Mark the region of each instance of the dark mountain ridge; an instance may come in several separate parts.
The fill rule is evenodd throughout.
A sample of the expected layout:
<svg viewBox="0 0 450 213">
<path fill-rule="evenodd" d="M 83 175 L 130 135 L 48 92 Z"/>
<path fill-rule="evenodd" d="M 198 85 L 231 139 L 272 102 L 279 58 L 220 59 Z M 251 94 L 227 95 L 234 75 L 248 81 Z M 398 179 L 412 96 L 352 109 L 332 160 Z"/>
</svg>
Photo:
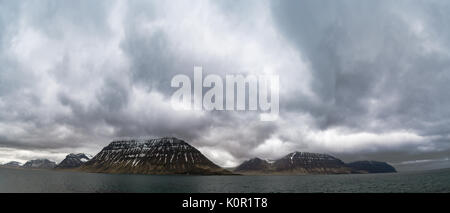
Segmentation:
<svg viewBox="0 0 450 213">
<path fill-rule="evenodd" d="M 254 175 L 261 174 L 284 174 L 288 175 L 290 174 L 294 175 L 299 174 L 339 174 L 362 173 L 396 172 L 394 168 L 385 162 L 367 161 L 363 161 L 346 164 L 341 160 L 330 155 L 325 154 L 302 152 L 294 152 L 274 161 L 269 161 L 258 158 L 254 158 L 244 162 L 234 169 L 234 173 L 245 174 L 250 174 Z"/>
<path fill-rule="evenodd" d="M 54 162 L 44 159 L 30 160 L 21 167 L 19 162 L 11 162 L 1 167 L 13 167 L 47 169 L 73 169 L 79 171 L 105 173 L 148 174 L 164 175 L 175 174 L 200 175 L 228 175 L 233 174 L 229 171 L 218 166 L 207 158 L 198 150 L 184 141 L 173 137 L 166 137 L 154 139 L 139 139 L 117 140 L 112 142 L 101 150 L 98 154 L 92 157 L 82 153 L 76 154 L 71 153 L 58 165 Z M 371 161 L 359 161 L 345 164 L 342 160 L 327 154 L 300 152 L 296 151 L 288 154 L 283 157 L 273 161 L 265 160 L 258 158 L 253 158 L 244 162 L 234 169 L 234 174 L 260 175 L 286 175 L 319 174 L 380 173 L 391 172 L 396 172 L 395 168 L 385 162 Z"/>
</svg>

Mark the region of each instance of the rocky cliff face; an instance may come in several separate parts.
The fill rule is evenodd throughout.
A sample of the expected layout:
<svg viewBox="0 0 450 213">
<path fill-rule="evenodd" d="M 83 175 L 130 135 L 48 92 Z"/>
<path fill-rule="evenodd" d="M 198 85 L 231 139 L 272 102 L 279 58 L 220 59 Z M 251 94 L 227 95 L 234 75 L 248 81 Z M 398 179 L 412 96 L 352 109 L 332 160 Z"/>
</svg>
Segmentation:
<svg viewBox="0 0 450 213">
<path fill-rule="evenodd" d="M 92 156 L 82 153 L 74 154 L 72 153 L 68 155 L 67 154 L 66 158 L 57 165 L 56 168 L 60 169 L 64 169 L 75 168 L 79 167 L 92 158 Z"/>
<path fill-rule="evenodd" d="M 355 161 L 357 162 L 348 163 L 347 166 L 351 168 L 354 172 L 355 173 L 389 173 L 396 172 L 396 169 L 387 163 L 383 162 L 373 161 Z"/>
<path fill-rule="evenodd" d="M 257 158 L 247 161 L 243 163 L 234 170 L 235 172 L 245 174 L 255 174 L 259 173 L 266 174 L 344 174 L 351 173 L 351 169 L 346 166 L 344 162 L 332 156 L 324 154 L 300 152 L 293 152 L 275 161 L 271 162 Z"/>
<path fill-rule="evenodd" d="M 148 174 L 196 174 L 203 175 L 230 174 L 232 173 L 216 165 L 208 159 L 195 148 L 183 141 L 176 138 L 165 137 L 165 138 L 142 140 L 130 140 L 114 141 L 104 148 L 93 158 L 80 167 L 80 170 L 92 172 L 113 173 Z"/>
<path fill-rule="evenodd" d="M 34 160 L 31 160 L 26 162 L 23 166 L 25 168 L 33 168 L 46 169 L 50 169 L 55 167 L 56 165 L 56 163 L 47 159 L 38 159 Z"/>
</svg>

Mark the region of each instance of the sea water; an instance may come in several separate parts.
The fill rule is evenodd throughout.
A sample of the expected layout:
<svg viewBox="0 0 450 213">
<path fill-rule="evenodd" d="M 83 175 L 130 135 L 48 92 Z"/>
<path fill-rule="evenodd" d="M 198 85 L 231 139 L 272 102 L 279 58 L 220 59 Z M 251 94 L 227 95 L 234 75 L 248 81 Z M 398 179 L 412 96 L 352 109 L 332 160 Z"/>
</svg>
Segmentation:
<svg viewBox="0 0 450 213">
<path fill-rule="evenodd" d="M 0 168 L 0 192 L 139 192 L 162 193 L 224 193 L 231 192 L 260 193 L 273 192 L 277 193 L 342 192 L 348 193 L 371 192 L 450 192 L 450 169 L 408 172 L 375 174 L 317 175 L 287 176 L 193 176 L 171 175 L 138 175 L 116 174 L 107 174 L 72 172 L 49 170 L 35 170 Z"/>
</svg>

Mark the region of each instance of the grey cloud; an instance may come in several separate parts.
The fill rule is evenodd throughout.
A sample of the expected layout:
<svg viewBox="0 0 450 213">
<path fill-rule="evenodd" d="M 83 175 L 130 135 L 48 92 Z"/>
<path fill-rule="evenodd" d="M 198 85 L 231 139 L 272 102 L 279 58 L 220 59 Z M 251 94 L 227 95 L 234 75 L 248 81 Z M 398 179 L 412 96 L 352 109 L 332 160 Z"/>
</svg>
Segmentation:
<svg viewBox="0 0 450 213">
<path fill-rule="evenodd" d="M 312 64 L 314 78 L 313 83 L 313 89 L 323 102 L 313 109 L 307 109 L 315 116 L 328 116 L 321 124 L 322 128 L 344 125 L 353 128 L 370 128 L 369 123 L 375 119 L 384 122 L 385 127 L 377 126 L 373 131 L 396 128 L 412 128 L 423 132 L 420 123 L 435 120 L 440 116 L 448 117 L 449 111 L 442 107 L 449 98 L 446 92 L 448 75 L 448 70 L 450 59 L 446 54 L 435 53 L 425 54 L 422 45 L 425 41 L 417 35 L 412 32 L 408 22 L 409 17 L 403 18 L 398 14 L 412 12 L 411 17 L 421 19 L 422 17 L 415 17 L 415 11 L 402 2 L 380 1 L 375 2 L 361 1 L 298 1 L 292 2 L 285 1 L 273 3 L 273 10 L 279 27 L 284 33 Z M 440 23 L 441 20 L 425 20 L 424 26 L 432 33 L 429 39 L 435 39 L 442 44 L 441 48 L 448 50 L 448 39 L 440 36 L 435 38 L 433 31 L 442 31 L 442 27 L 434 25 L 428 25 L 428 22 Z M 438 7 L 433 3 L 429 3 L 427 9 L 433 11 Z M 383 110 L 372 112 L 371 107 Z M 371 101 L 376 101 L 377 106 L 371 106 Z M 392 98 L 394 103 L 384 102 Z M 416 5 L 422 5 L 426 3 L 420 2 Z M 438 18 L 447 18 L 442 15 Z"/>
<path fill-rule="evenodd" d="M 406 143 L 398 148 L 387 146 L 367 149 L 357 153 L 338 152 L 330 149 L 314 150 L 333 153 L 347 160 L 368 158 L 380 160 L 399 161 L 449 156 L 450 88 L 449 19 L 448 10 L 450 4 L 444 1 L 315 1 L 233 1 L 195 2 L 177 11 L 162 1 L 134 1 L 124 3 L 122 10 L 116 11 L 116 1 L 84 1 L 2 2 L 0 8 L 0 88 L 0 127 L 9 128 L 10 132 L 0 131 L 0 145 L 18 149 L 67 150 L 88 147 L 95 153 L 114 136 L 177 136 L 187 140 L 197 147 L 206 147 L 230 154 L 236 163 L 249 157 L 269 139 L 275 138 L 299 150 L 313 149 L 318 141 L 309 140 L 309 135 L 340 128 L 352 133 L 367 132 L 377 134 L 406 130 L 424 138 L 432 149 L 423 151 L 415 143 Z M 280 121 L 266 123 L 260 122 L 257 112 L 205 112 L 201 115 L 176 113 L 167 104 L 174 89 L 170 87 L 170 79 L 177 74 L 192 76 L 194 64 L 203 66 L 205 75 L 235 73 L 254 65 L 243 58 L 284 63 L 283 58 L 267 59 L 258 55 L 284 50 L 289 52 L 288 47 L 301 57 L 294 65 L 305 63 L 306 70 L 300 71 L 298 66 L 279 71 L 282 86 L 295 89 L 281 95 Z M 37 62 L 21 58 L 13 52 L 18 35 L 27 34 L 26 30 L 37 31 L 49 47 L 38 53 L 20 53 L 40 56 L 55 52 L 57 59 L 46 58 Z M 311 74 L 311 98 L 294 79 L 303 80 L 303 73 Z M 194 21 L 205 21 L 205 26 L 182 29 L 188 16 L 194 16 Z M 257 48 L 250 56 L 239 54 L 247 44 L 254 41 Z M 220 37 L 215 30 L 225 30 L 219 40 L 205 39 L 210 34 Z M 30 63 L 42 69 L 42 73 L 31 72 Z M 271 153 L 265 157 L 279 156 L 286 153 Z M 273 33 L 272 37 L 253 32 Z M 259 26 L 261 20 L 267 20 L 264 27 Z M 110 21 L 113 17 L 120 19 L 118 23 Z"/>
</svg>

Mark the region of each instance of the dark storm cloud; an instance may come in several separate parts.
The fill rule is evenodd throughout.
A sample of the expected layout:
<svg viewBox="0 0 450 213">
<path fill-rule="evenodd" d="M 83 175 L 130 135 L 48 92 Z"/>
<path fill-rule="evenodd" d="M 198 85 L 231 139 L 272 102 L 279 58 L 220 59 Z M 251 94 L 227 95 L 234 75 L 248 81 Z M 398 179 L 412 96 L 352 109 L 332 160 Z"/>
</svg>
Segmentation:
<svg viewBox="0 0 450 213">
<path fill-rule="evenodd" d="M 450 98 L 448 94 L 450 75 L 450 4 L 445 1 L 208 1 L 167 3 L 163 1 L 42 1 L 0 2 L 0 146 L 20 150 L 48 150 L 58 152 L 73 152 L 73 149 L 86 150 L 94 154 L 114 137 L 127 136 L 176 136 L 187 140 L 219 164 L 229 166 L 251 157 L 275 158 L 294 150 L 332 153 L 346 160 L 367 159 L 399 161 L 448 157 L 450 134 Z M 274 69 L 281 79 L 280 119 L 274 122 L 260 122 L 258 112 L 178 112 L 171 109 L 170 98 L 175 89 L 169 86 L 173 75 L 184 74 L 192 77 L 194 65 L 204 66 L 203 74 L 259 74 L 264 66 Z M 0 149 L 0 156 L 11 156 Z"/>
<path fill-rule="evenodd" d="M 442 1 L 427 2 L 422 1 L 409 2 L 397 1 L 278 1 L 272 4 L 274 16 L 279 28 L 312 65 L 313 80 L 312 88 L 321 100 L 313 109 L 306 109 L 315 116 L 327 116 L 319 126 L 324 129 L 335 126 L 345 126 L 358 130 L 382 131 L 391 129 L 413 129 L 423 135 L 442 129 L 448 130 L 447 122 L 450 115 L 449 107 L 442 107 L 449 104 L 448 86 L 450 62 L 448 53 L 449 47 L 448 27 L 444 20 L 450 20 L 444 8 L 448 8 L 449 4 Z M 370 126 L 374 121 L 378 121 L 383 125 Z"/>
</svg>

